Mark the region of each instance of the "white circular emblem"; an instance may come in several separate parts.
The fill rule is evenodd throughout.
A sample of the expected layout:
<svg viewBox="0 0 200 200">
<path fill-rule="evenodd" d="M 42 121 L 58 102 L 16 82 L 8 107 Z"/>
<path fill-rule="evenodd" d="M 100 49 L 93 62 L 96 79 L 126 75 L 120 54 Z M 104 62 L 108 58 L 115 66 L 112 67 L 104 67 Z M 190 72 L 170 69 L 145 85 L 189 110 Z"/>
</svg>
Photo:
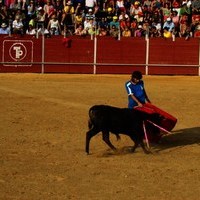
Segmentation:
<svg viewBox="0 0 200 200">
<path fill-rule="evenodd" d="M 27 54 L 27 50 L 24 44 L 22 43 L 15 43 L 10 47 L 9 52 L 9 54 L 11 58 L 15 61 L 19 61 L 23 60 L 26 56 Z"/>
</svg>

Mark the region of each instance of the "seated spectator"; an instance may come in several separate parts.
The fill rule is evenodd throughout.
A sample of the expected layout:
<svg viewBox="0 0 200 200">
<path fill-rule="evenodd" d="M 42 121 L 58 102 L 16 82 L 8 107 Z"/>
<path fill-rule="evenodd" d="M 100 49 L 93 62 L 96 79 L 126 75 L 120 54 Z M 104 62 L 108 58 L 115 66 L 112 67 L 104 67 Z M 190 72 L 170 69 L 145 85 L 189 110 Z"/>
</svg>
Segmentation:
<svg viewBox="0 0 200 200">
<path fill-rule="evenodd" d="M 33 27 L 35 27 L 35 19 L 33 18 L 31 19 L 30 20 L 28 26 L 31 25 Z"/>
<path fill-rule="evenodd" d="M 105 0 L 105 8 L 111 8 L 113 13 L 117 12 L 116 11 L 115 2 L 117 1 L 113 0 Z"/>
<path fill-rule="evenodd" d="M 88 30 L 94 26 L 95 26 L 93 18 L 89 19 L 91 18 L 86 18 L 84 22 L 84 28 L 86 31 L 87 33 L 88 31 Z"/>
<path fill-rule="evenodd" d="M 192 24 L 195 24 L 200 22 L 200 14 L 198 14 L 194 12 L 192 16 Z"/>
<path fill-rule="evenodd" d="M 174 11 L 172 11 L 171 17 L 172 21 L 174 24 L 175 25 L 174 30 L 176 36 L 179 36 L 180 26 L 178 13 L 175 9 Z"/>
<path fill-rule="evenodd" d="M 198 18 L 194 20 L 192 20 L 191 27 L 191 32 L 190 33 L 193 38 L 194 35 L 194 31 L 195 33 L 196 28 L 200 23 L 199 19 Z"/>
<path fill-rule="evenodd" d="M 143 27 L 140 23 L 140 26 L 139 24 L 136 30 L 135 29 L 134 37 L 144 37 L 145 35 L 143 28 Z"/>
<path fill-rule="evenodd" d="M 16 15 L 14 22 L 13 20 L 12 26 L 13 34 L 18 34 L 23 35 L 24 31 L 23 30 L 24 24 L 23 26 L 22 20 L 19 15 Z"/>
<path fill-rule="evenodd" d="M 99 26 L 97 27 L 105 27 L 107 29 L 109 26 L 109 24 L 103 16 L 100 21 L 99 21 L 97 25 Z"/>
<path fill-rule="evenodd" d="M 42 7 L 39 7 L 36 13 L 36 18 L 35 19 L 36 25 L 38 29 L 44 26 L 46 27 L 46 15 Z"/>
<path fill-rule="evenodd" d="M 143 16 L 142 7 L 140 6 L 140 2 L 139 1 L 135 1 L 135 2 L 131 4 L 130 11 L 130 16 L 133 18 L 137 19 L 138 23 L 139 22 L 143 21 Z"/>
<path fill-rule="evenodd" d="M 28 6 L 27 7 L 27 13 L 28 19 L 34 18 L 36 14 L 36 12 L 35 5 L 33 0 L 31 0 Z"/>
<path fill-rule="evenodd" d="M 128 15 L 129 17 L 130 15 L 130 10 L 131 4 L 131 0 L 125 0 L 124 3 L 125 11 Z"/>
<path fill-rule="evenodd" d="M 10 29 L 8 27 L 6 23 L 2 23 L 1 26 L 0 30 L 0 34 L 9 34 L 10 33 Z"/>
<path fill-rule="evenodd" d="M 143 7 L 147 7 L 149 9 L 151 6 L 151 1 L 149 0 L 144 0 Z"/>
<path fill-rule="evenodd" d="M 25 13 L 25 12 L 20 9 L 19 9 L 15 12 L 15 16 L 19 16 L 22 21 L 23 24 L 28 23 L 27 17 Z"/>
<path fill-rule="evenodd" d="M 191 14 L 191 10 L 190 7 L 187 6 L 187 3 L 183 3 L 180 9 L 180 14 L 179 12 L 180 16 L 185 15 L 189 16 Z"/>
<path fill-rule="evenodd" d="M 171 18 L 173 23 L 174 23 L 175 27 L 178 27 L 179 23 L 179 19 L 178 12 L 175 10 L 173 10 L 171 14 Z"/>
<path fill-rule="evenodd" d="M 180 0 L 173 0 L 172 5 L 172 10 L 177 12 L 178 17 L 179 15 L 181 5 Z"/>
<path fill-rule="evenodd" d="M 123 11 L 122 10 L 119 16 L 119 21 L 122 20 L 124 20 L 129 19 L 129 15 L 127 14 Z"/>
<path fill-rule="evenodd" d="M 87 35 L 87 33 L 82 24 L 80 24 L 75 30 L 74 34 L 79 36 L 83 36 Z"/>
<path fill-rule="evenodd" d="M 52 15 L 51 19 L 50 19 L 48 24 L 47 29 L 50 33 L 52 35 L 60 35 L 61 33 L 61 27 L 56 15 L 54 15 L 56 14 Z"/>
<path fill-rule="evenodd" d="M 160 10 L 162 6 L 162 4 L 161 0 L 152 0 L 152 2 L 151 7 L 154 8 L 155 8 Z"/>
<path fill-rule="evenodd" d="M 43 7 L 47 22 L 48 24 L 48 22 L 51 18 L 51 17 L 54 13 L 55 10 L 52 4 L 51 0 L 47 0 L 45 5 Z"/>
<path fill-rule="evenodd" d="M 116 38 L 114 39 L 118 39 L 119 33 L 119 29 L 114 25 L 113 24 L 109 32 L 110 36 Z"/>
<path fill-rule="evenodd" d="M 116 0 L 116 12 L 118 15 L 121 11 L 125 12 L 126 11 L 125 8 L 124 4 L 124 0 Z"/>
<path fill-rule="evenodd" d="M 161 8 L 162 10 L 163 17 L 164 23 L 169 16 L 170 18 L 171 12 L 169 3 L 164 3 L 164 6 Z"/>
<path fill-rule="evenodd" d="M 107 27 L 101 26 L 99 29 L 99 36 L 107 36 Z"/>
<path fill-rule="evenodd" d="M 95 18 L 95 14 L 94 14 L 92 9 L 89 9 L 87 14 L 84 16 L 87 18 L 94 19 Z"/>
<path fill-rule="evenodd" d="M 62 19 L 62 15 L 64 6 L 61 0 L 56 0 L 56 2 L 54 6 L 55 12 L 56 15 L 59 21 L 60 23 Z"/>
<path fill-rule="evenodd" d="M 75 14 L 74 23 L 74 28 L 76 29 L 79 25 L 83 24 L 84 20 L 83 19 L 83 14 L 81 12 L 83 11 L 81 11 Z"/>
<path fill-rule="evenodd" d="M 147 20 L 146 19 L 143 23 L 143 27 L 144 33 L 145 35 L 149 35 L 149 31 L 151 26 L 150 25 L 149 21 Z"/>
<path fill-rule="evenodd" d="M 162 22 L 162 14 L 160 10 L 158 8 L 154 7 L 152 10 L 152 12 L 151 21 L 157 24 L 159 23 L 160 25 Z"/>
<path fill-rule="evenodd" d="M 161 37 L 161 33 L 160 30 L 159 30 L 154 26 L 153 26 L 150 28 L 149 37 Z"/>
<path fill-rule="evenodd" d="M 170 17 L 168 18 L 167 19 L 163 26 L 163 30 L 165 28 L 167 28 L 169 32 L 172 32 L 174 30 L 175 26 Z"/>
<path fill-rule="evenodd" d="M 179 37 L 186 37 L 184 38 L 188 39 L 190 35 L 190 27 L 188 23 L 186 22 L 183 23 L 185 24 L 180 24 L 180 28 Z"/>
<path fill-rule="evenodd" d="M 126 21 L 125 19 L 122 19 L 119 21 L 120 25 L 120 30 L 122 33 L 125 29 L 126 26 L 127 28 Z"/>
<path fill-rule="evenodd" d="M 197 38 L 195 37 L 200 37 L 200 24 L 196 26 L 194 32 L 194 37 Z"/>
<path fill-rule="evenodd" d="M 26 29 L 26 34 L 29 35 L 36 36 L 36 31 L 33 25 L 31 24 L 29 24 L 29 26 L 27 30 Z"/>
<path fill-rule="evenodd" d="M 163 30 L 163 37 L 166 38 L 172 38 L 172 32 L 168 30 L 170 29 L 168 27 L 164 27 Z"/>
<path fill-rule="evenodd" d="M 110 23 L 113 19 L 114 15 L 114 11 L 112 10 L 115 10 L 111 8 L 111 7 L 109 7 L 106 12 L 105 15 L 105 21 L 109 22 L 107 23 L 110 24 Z"/>
<path fill-rule="evenodd" d="M 114 25 L 118 30 L 120 27 L 120 23 L 119 25 L 118 17 L 116 16 L 114 16 L 112 21 L 110 23 L 110 30 L 113 26 Z"/>
<path fill-rule="evenodd" d="M 137 28 L 137 23 L 138 25 L 137 21 L 138 20 L 134 18 L 131 22 L 130 27 L 132 37 L 133 36 L 135 35 L 135 31 Z"/>
<path fill-rule="evenodd" d="M 125 37 L 131 37 L 131 33 L 130 29 L 126 26 L 124 30 L 122 32 L 122 36 Z"/>
<path fill-rule="evenodd" d="M 88 33 L 90 36 L 99 35 L 99 29 L 96 29 L 95 26 L 92 26 L 92 27 L 88 29 Z"/>
<path fill-rule="evenodd" d="M 0 11 L 0 21 L 8 24 L 9 16 L 11 13 L 9 9 L 8 11 L 8 7 L 6 5 L 2 5 L 2 9 Z"/>
<path fill-rule="evenodd" d="M 198 0 L 193 0 L 191 6 L 193 14 L 194 12 L 200 14 L 200 1 Z"/>
<path fill-rule="evenodd" d="M 142 10 L 143 16 L 143 20 L 149 20 L 150 21 L 152 17 L 152 13 L 151 8 L 148 8 L 146 4 L 145 6 L 143 6 Z"/>
</svg>

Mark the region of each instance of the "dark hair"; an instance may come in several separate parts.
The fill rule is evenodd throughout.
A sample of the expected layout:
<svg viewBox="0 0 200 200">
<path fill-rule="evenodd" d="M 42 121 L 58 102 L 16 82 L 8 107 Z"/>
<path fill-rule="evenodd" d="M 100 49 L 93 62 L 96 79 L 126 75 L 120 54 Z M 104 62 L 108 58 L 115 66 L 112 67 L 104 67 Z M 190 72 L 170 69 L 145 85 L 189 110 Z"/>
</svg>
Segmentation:
<svg viewBox="0 0 200 200">
<path fill-rule="evenodd" d="M 142 73 L 139 71 L 134 71 L 132 74 L 132 78 L 137 78 L 135 79 L 141 80 L 142 78 Z"/>
</svg>

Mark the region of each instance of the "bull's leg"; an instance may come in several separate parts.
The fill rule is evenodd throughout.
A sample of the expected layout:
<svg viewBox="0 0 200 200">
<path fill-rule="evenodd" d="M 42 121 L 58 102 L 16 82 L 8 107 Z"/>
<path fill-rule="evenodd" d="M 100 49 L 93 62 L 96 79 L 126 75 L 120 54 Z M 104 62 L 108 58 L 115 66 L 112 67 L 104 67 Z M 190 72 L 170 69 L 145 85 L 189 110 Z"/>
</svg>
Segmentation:
<svg viewBox="0 0 200 200">
<path fill-rule="evenodd" d="M 143 151 L 147 154 L 151 153 L 151 152 L 146 146 L 143 141 L 143 138 L 142 137 L 138 137 L 138 134 L 137 136 L 133 135 L 130 135 L 130 137 L 134 142 L 134 146 L 132 147 L 132 151 L 133 153 L 138 146 L 139 145 L 142 147 Z"/>
<path fill-rule="evenodd" d="M 112 150 L 116 151 L 116 149 L 112 144 L 110 141 L 109 136 L 109 132 L 107 131 L 102 131 L 102 134 L 103 140 Z"/>
<path fill-rule="evenodd" d="M 135 135 L 130 135 L 130 137 L 133 141 L 134 142 L 134 146 L 133 146 L 131 151 L 134 152 L 137 147 L 138 147 L 139 143 L 135 137 L 133 136 Z"/>
<path fill-rule="evenodd" d="M 85 150 L 87 153 L 88 155 L 89 153 L 89 144 L 92 137 L 96 135 L 99 131 L 98 131 L 94 129 L 90 129 L 86 134 L 86 146 Z"/>
</svg>

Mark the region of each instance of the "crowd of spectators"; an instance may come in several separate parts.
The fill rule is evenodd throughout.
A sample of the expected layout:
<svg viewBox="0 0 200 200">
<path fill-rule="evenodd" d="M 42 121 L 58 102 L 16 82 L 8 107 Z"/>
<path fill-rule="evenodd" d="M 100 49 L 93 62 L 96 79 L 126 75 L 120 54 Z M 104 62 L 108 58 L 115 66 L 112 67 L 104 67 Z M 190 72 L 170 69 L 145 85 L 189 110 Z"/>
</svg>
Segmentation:
<svg viewBox="0 0 200 200">
<path fill-rule="evenodd" d="M 91 35 L 106 36 L 108 35 L 116 38 L 121 37 L 163 37 L 167 38 L 180 37 L 184 37 L 187 39 L 190 37 L 200 37 L 200 0 L 0 0 L 0 34 L 18 34 L 22 35 L 27 34 L 35 36 L 43 33 L 47 36 L 51 37 L 53 35 L 77 35 L 82 36 Z"/>
</svg>

